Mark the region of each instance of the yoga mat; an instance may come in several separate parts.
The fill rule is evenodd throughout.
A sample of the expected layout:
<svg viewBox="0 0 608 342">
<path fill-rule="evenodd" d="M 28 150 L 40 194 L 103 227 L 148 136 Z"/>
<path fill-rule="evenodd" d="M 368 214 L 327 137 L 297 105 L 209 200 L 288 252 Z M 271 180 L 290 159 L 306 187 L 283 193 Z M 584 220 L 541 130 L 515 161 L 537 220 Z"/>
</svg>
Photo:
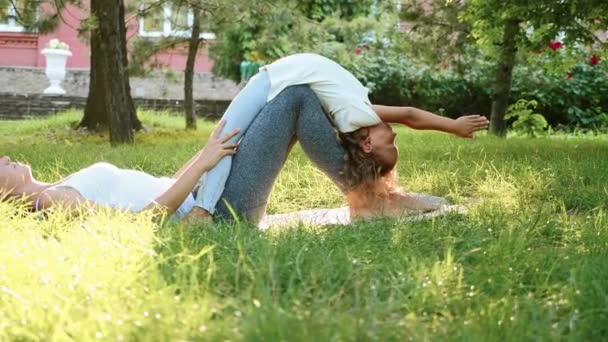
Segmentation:
<svg viewBox="0 0 608 342">
<path fill-rule="evenodd" d="M 286 226 L 295 225 L 299 223 L 310 225 L 327 225 L 334 224 L 343 225 L 351 223 L 349 217 L 349 207 L 340 207 L 342 208 L 324 209 L 313 209 L 281 214 L 266 215 L 259 225 L 260 229 L 266 229 L 277 226 Z M 439 209 L 434 211 L 421 214 L 404 216 L 397 219 L 404 221 L 417 221 L 441 216 L 450 213 L 459 213 L 463 214 L 467 212 L 467 207 L 460 205 L 449 205 L 445 199 L 438 197 L 420 194 L 410 193 L 413 196 L 428 202 L 436 203 L 442 205 Z"/>
</svg>

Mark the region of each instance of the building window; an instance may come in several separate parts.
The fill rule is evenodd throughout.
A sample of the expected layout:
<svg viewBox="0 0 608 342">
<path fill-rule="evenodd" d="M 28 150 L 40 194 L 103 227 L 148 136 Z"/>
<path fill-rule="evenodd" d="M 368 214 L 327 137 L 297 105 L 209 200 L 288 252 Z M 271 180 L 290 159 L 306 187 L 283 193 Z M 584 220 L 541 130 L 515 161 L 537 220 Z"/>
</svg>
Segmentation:
<svg viewBox="0 0 608 342">
<path fill-rule="evenodd" d="M 18 24 L 18 17 L 19 11 L 13 6 L 19 6 L 21 1 L 12 1 L 14 2 L 9 2 L 8 7 L 4 7 L 0 8 L 0 31 L 5 32 L 23 32 L 25 28 Z"/>
<path fill-rule="evenodd" d="M 183 6 L 179 7 L 168 4 L 154 8 L 147 8 L 142 4 L 140 7 L 140 13 L 142 13 L 139 20 L 139 35 L 143 37 L 159 38 L 160 37 L 189 37 L 191 27 L 194 21 L 192 12 L 188 10 L 188 8 Z M 201 38 L 209 40 L 215 39 L 215 34 L 203 31 Z"/>
</svg>

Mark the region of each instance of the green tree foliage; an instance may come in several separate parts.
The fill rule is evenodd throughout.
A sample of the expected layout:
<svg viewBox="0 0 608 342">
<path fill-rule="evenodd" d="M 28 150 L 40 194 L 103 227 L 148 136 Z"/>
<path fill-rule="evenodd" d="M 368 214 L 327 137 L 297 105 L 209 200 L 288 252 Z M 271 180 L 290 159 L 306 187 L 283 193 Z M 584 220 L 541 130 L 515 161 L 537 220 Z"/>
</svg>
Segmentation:
<svg viewBox="0 0 608 342">
<path fill-rule="evenodd" d="M 171 14 L 169 21 L 172 31 L 159 37 L 139 37 L 134 41 L 131 54 L 131 74 L 145 74 L 153 68 L 162 66 L 154 61 L 154 56 L 163 51 L 177 47 L 187 45 L 187 59 L 184 71 L 184 106 L 186 129 L 196 129 L 196 120 L 195 105 L 193 93 L 193 81 L 195 64 L 199 49 L 204 41 L 200 34 L 209 30 L 209 18 L 219 13 L 218 8 L 230 6 L 230 2 L 223 2 L 216 0 L 145 0 L 140 2 L 139 16 L 142 20 L 160 23 L 160 30 L 165 20 L 166 13 L 165 9 L 169 9 Z"/>
<path fill-rule="evenodd" d="M 74 4 L 79 5 L 82 0 L 64 0 L 60 1 L 52 0 L 0 0 L 0 21 L 6 21 L 10 14 L 8 10 L 10 5 L 14 10 L 13 19 L 28 32 L 35 32 L 46 33 L 54 31 L 58 26 L 62 18 L 62 11 L 67 5 Z"/>
<path fill-rule="evenodd" d="M 393 1 L 374 1 L 322 0 L 306 1 L 282 0 L 271 2 L 258 0 L 234 5 L 239 8 L 235 19 L 234 13 L 229 21 L 221 19 L 214 23 L 214 31 L 218 35 L 216 43 L 209 49 L 215 62 L 214 73 L 237 81 L 240 80 L 239 66 L 243 59 L 264 64 L 289 54 L 306 51 L 319 53 L 341 61 L 347 61 L 354 49 L 365 42 L 379 42 L 393 32 L 397 23 Z"/>
<path fill-rule="evenodd" d="M 492 125 L 491 130 L 498 135 L 504 135 L 506 127 L 504 116 L 507 109 L 511 89 L 513 70 L 516 64 L 531 51 L 537 51 L 546 47 L 559 36 L 563 36 L 563 44 L 572 47 L 576 45 L 595 45 L 599 51 L 602 47 L 595 34 L 599 30 L 605 30 L 608 26 L 608 2 L 596 0 L 591 1 L 585 0 L 556 1 L 552 0 L 528 1 L 469 0 L 465 1 L 445 0 L 433 2 L 431 6 L 415 1 L 405 1 L 402 19 L 412 22 L 412 29 L 408 31 L 408 39 L 421 46 L 436 45 L 432 50 L 418 54 L 434 57 L 428 61 L 436 61 L 443 58 L 444 61 L 462 61 L 459 57 L 468 55 L 463 51 L 473 43 L 481 53 L 476 55 L 481 59 L 488 58 L 495 65 L 491 117 Z M 576 63 L 572 60 L 562 59 L 561 67 L 571 66 Z M 467 70 L 467 63 L 460 63 L 461 70 Z M 557 64 L 554 69 L 560 69 Z"/>
<path fill-rule="evenodd" d="M 572 45 L 576 43 L 590 44 L 598 42 L 594 32 L 608 27 L 608 3 L 604 1 L 573 0 L 569 1 L 553 1 L 549 0 L 533 1 L 512 1 L 508 2 L 493 0 L 473 0 L 467 2 L 460 20 L 470 23 L 472 27 L 472 36 L 480 47 L 496 60 L 497 68 L 494 90 L 491 120 L 492 124 L 491 131 L 498 135 L 504 135 L 506 128 L 504 118 L 508 103 L 508 99 L 511 89 L 511 79 L 513 67 L 516 63 L 516 56 L 518 52 L 540 47 L 555 39 L 561 31 L 564 35 L 564 43 Z"/>
<path fill-rule="evenodd" d="M 471 26 L 466 22 L 459 20 L 459 16 L 462 12 L 462 4 L 458 1 L 437 1 L 433 2 L 407 1 L 401 1 L 399 15 L 401 21 L 399 33 L 395 37 L 397 51 L 407 56 L 417 63 L 433 67 L 445 68 L 449 67 L 462 74 L 465 73 L 471 57 L 475 56 L 475 50 L 471 48 L 473 42 L 470 36 Z"/>
</svg>

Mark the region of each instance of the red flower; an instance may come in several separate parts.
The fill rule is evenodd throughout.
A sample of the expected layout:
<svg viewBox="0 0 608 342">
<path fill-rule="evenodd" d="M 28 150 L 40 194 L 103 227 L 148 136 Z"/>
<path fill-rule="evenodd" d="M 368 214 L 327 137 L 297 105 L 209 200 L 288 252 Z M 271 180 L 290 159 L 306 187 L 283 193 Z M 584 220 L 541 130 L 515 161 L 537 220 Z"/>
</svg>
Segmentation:
<svg viewBox="0 0 608 342">
<path fill-rule="evenodd" d="M 589 61 L 590 65 L 594 66 L 598 64 L 600 61 L 601 60 L 599 56 L 595 55 L 592 55 L 592 56 Z"/>
<path fill-rule="evenodd" d="M 555 51 L 563 47 L 563 44 L 561 42 L 557 41 L 555 42 L 551 42 L 550 44 L 550 48 L 554 51 Z"/>
<path fill-rule="evenodd" d="M 566 79 L 570 79 L 573 78 L 573 74 L 571 73 L 567 73 L 566 75 Z"/>
<path fill-rule="evenodd" d="M 356 48 L 355 52 L 357 52 L 355 53 L 359 55 L 362 54 L 362 49 L 360 48 Z"/>
</svg>

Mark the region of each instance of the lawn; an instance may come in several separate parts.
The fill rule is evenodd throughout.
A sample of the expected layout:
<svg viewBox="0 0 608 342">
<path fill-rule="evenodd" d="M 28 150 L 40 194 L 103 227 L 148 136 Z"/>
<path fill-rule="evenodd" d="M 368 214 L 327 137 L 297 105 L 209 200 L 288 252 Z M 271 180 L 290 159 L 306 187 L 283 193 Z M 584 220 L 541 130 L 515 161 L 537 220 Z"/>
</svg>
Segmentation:
<svg viewBox="0 0 608 342">
<path fill-rule="evenodd" d="M 262 232 L 246 226 L 155 225 L 147 214 L 127 215 L 107 211 L 70 220 L 58 212 L 44 219 L 24 211 L 16 204 L 0 203 L 0 340 L 56 341 L 71 340 L 149 341 L 248 340 L 252 341 L 405 340 L 521 341 L 526 340 L 599 340 L 608 338 L 608 137 L 560 135 L 542 138 L 511 137 L 505 140 L 483 136 L 471 141 L 442 134 L 398 129 L 401 157 L 398 166 L 400 183 L 408 190 L 442 196 L 471 208 L 466 215 L 455 214 L 420 222 L 403 222 L 389 219 L 343 226 L 313 227 L 300 225 Z M 183 131 L 183 119 L 152 113 L 140 113 L 149 130 L 136 135 L 136 145 L 110 148 L 107 135 L 92 135 L 68 129 L 81 113 L 73 112 L 40 121 L 0 121 L 0 154 L 33 165 L 35 178 L 50 182 L 101 159 L 156 175 L 171 175 L 201 147 L 214 125 L 200 122 L 198 132 Z M 273 190 L 268 210 L 274 214 L 302 209 L 343 206 L 344 202 L 336 188 L 312 167 L 297 146 Z"/>
</svg>

